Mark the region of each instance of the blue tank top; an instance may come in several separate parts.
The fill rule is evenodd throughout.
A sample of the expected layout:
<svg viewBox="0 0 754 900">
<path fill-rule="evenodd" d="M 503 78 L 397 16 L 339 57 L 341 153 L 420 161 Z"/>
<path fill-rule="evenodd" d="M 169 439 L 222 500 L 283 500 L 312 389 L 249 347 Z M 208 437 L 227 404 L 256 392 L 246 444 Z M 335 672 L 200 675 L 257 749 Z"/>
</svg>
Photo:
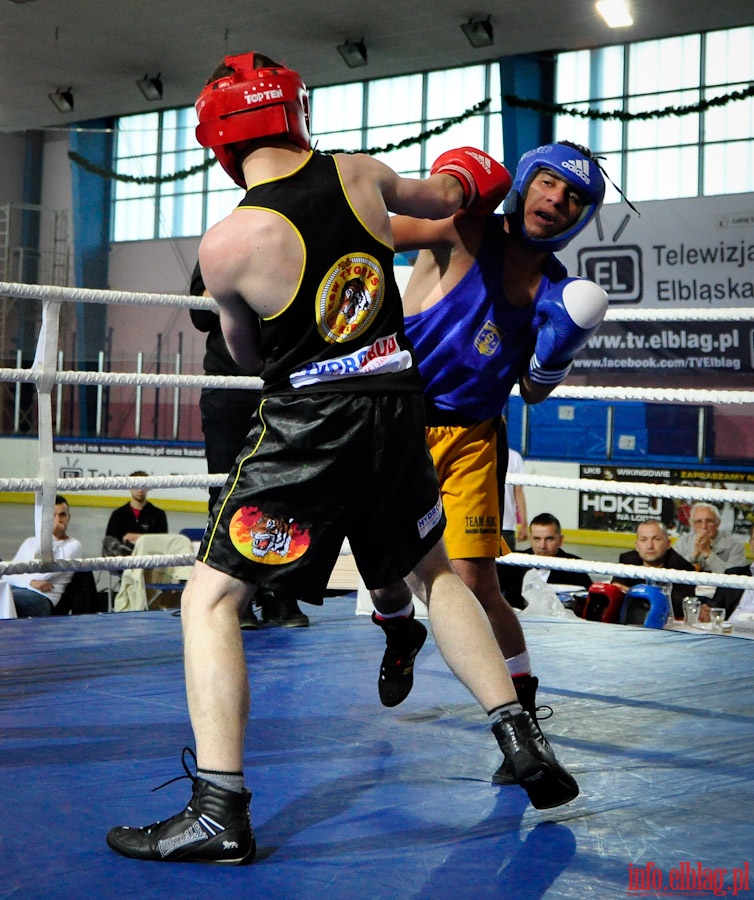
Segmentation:
<svg viewBox="0 0 754 900">
<path fill-rule="evenodd" d="M 510 306 L 503 293 L 504 256 L 502 249 L 505 237 L 503 216 L 493 216 L 488 223 L 477 258 L 462 280 L 432 307 L 405 319 L 406 334 L 414 346 L 424 387 L 430 425 L 433 421 L 433 412 L 437 424 L 464 424 L 488 420 L 500 414 L 512 388 L 526 369 L 533 351 L 535 339 L 532 323 L 537 301 L 544 291 L 568 274 L 565 268 L 553 255 L 541 280 L 534 302 L 525 308 Z"/>
</svg>

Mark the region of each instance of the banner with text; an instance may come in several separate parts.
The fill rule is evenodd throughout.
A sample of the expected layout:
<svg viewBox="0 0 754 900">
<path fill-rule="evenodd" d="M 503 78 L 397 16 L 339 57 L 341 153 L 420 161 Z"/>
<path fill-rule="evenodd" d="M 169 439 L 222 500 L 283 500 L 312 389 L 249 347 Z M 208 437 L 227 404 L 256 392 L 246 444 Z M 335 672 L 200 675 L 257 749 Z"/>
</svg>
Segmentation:
<svg viewBox="0 0 754 900">
<path fill-rule="evenodd" d="M 671 373 L 737 376 L 749 376 L 754 369 L 754 323 L 733 320 L 720 323 L 693 321 L 696 309 L 751 308 L 754 303 L 754 193 L 638 203 L 639 218 L 622 203 L 605 205 L 594 223 L 559 255 L 571 273 L 596 281 L 609 293 L 611 311 L 642 309 L 690 313 L 688 321 L 662 320 L 621 324 L 607 320 L 576 360 L 572 374 L 646 373 L 649 378 Z"/>
<path fill-rule="evenodd" d="M 751 504 L 735 501 L 735 490 L 744 488 L 750 491 L 754 486 L 754 471 L 706 471 L 688 468 L 611 466 L 581 465 L 580 478 L 619 482 L 656 483 L 731 490 L 730 501 L 715 504 L 722 514 L 722 529 L 748 537 L 754 520 L 754 509 Z M 673 534 L 680 534 L 689 530 L 689 513 L 693 500 L 693 495 L 684 500 L 647 496 L 634 496 L 587 491 L 579 491 L 579 529 L 624 532 L 634 532 L 639 523 L 648 518 L 660 519 Z"/>
</svg>

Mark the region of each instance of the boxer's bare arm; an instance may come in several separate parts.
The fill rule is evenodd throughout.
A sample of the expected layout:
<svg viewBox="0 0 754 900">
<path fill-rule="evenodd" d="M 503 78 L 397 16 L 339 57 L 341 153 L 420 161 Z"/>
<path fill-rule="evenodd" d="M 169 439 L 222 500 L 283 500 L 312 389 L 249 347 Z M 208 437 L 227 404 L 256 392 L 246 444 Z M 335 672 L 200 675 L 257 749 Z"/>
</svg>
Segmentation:
<svg viewBox="0 0 754 900">
<path fill-rule="evenodd" d="M 441 219 L 449 217 L 459 209 L 463 200 L 463 191 L 459 181 L 451 175 L 440 174 L 424 179 L 403 178 L 378 160 L 363 154 L 348 155 L 338 154 L 336 158 L 346 191 L 357 212 L 369 229 L 381 239 L 392 246 L 392 236 L 388 212 L 392 212 L 429 219 Z"/>
<path fill-rule="evenodd" d="M 394 247 L 397 252 L 437 248 L 452 249 L 459 238 L 455 225 L 455 215 L 439 220 L 434 220 L 401 215 L 393 215 L 390 221 Z"/>
<path fill-rule="evenodd" d="M 473 263 L 484 233 L 486 219 L 461 214 L 439 221 L 420 219 L 404 216 L 395 216 L 390 219 L 397 250 L 420 249 L 408 284 L 403 293 L 403 307 L 406 315 L 413 315 L 431 307 L 461 281 Z"/>
<path fill-rule="evenodd" d="M 304 260 L 304 252 L 298 235 L 282 217 L 273 212 L 250 209 L 237 209 L 206 232 L 199 247 L 199 259 L 205 284 L 219 306 L 223 333 L 233 358 L 247 371 L 257 372 L 261 364 L 259 353 L 259 317 L 270 317 L 281 311 L 295 294 Z"/>
</svg>

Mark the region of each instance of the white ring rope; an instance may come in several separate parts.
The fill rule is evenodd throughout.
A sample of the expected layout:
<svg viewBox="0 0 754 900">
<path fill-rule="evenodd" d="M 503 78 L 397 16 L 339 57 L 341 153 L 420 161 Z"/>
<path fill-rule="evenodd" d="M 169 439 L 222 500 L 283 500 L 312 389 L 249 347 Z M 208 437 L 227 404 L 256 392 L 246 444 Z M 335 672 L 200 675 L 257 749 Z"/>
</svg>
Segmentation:
<svg viewBox="0 0 754 900">
<path fill-rule="evenodd" d="M 118 305 L 154 305 L 212 310 L 217 312 L 218 306 L 211 297 L 182 295 L 131 292 L 56 286 L 0 282 L 0 296 L 22 299 L 34 299 L 46 301 L 82 303 L 102 303 Z"/>
<path fill-rule="evenodd" d="M 52 562 L 37 560 L 30 562 L 0 562 L 0 575 L 58 572 L 101 571 L 131 569 L 163 568 L 179 566 L 192 566 L 195 560 L 195 555 L 183 555 L 104 557 L 96 557 L 77 559 L 57 559 Z"/>
<path fill-rule="evenodd" d="M 750 307 L 727 307 L 729 308 L 684 310 L 680 309 L 659 309 L 629 310 L 613 308 L 608 310 L 605 316 L 605 321 L 619 322 L 689 321 L 693 312 L 693 321 L 722 321 L 726 322 L 735 321 L 754 321 L 754 310 Z"/>
<path fill-rule="evenodd" d="M 235 388 L 240 389 L 261 389 L 263 383 L 260 378 L 253 376 L 221 376 L 103 372 L 70 370 L 47 373 L 36 368 L 0 368 L 0 381 L 19 382 L 40 384 L 44 379 L 54 384 L 99 385 L 121 385 L 138 384 L 144 386 Z M 744 404 L 752 402 L 754 392 L 737 390 L 673 389 L 571 386 L 561 383 L 552 399 L 596 399 L 643 400 L 649 402 L 661 402 L 680 401 L 695 404 Z M 520 389 L 517 384 L 510 392 L 515 395 L 520 395 Z"/>
<path fill-rule="evenodd" d="M 590 479 L 558 478 L 553 476 L 510 473 L 506 479 L 508 483 L 515 485 L 542 487 L 552 489 L 578 490 L 615 495 L 661 497 L 699 501 L 723 502 L 731 500 L 731 490 L 679 485 L 666 485 L 651 482 L 605 481 Z M 56 480 L 57 492 L 70 492 L 108 490 L 130 490 L 136 488 L 161 489 L 201 487 L 222 487 L 227 476 L 222 474 L 202 475 L 187 475 L 151 476 L 147 478 L 135 478 L 128 476 L 100 476 L 88 478 L 79 477 Z M 42 479 L 22 478 L 0 478 L 0 491 L 13 492 L 39 492 L 43 486 Z M 734 497 L 737 501 L 754 503 L 754 490 L 749 491 L 736 489 Z"/>
<path fill-rule="evenodd" d="M 217 388 L 260 389 L 263 385 L 262 379 L 255 376 L 228 376 L 130 373 L 83 371 L 67 370 L 48 374 L 35 367 L 18 369 L 0 368 L 0 381 L 20 382 L 40 384 L 46 377 L 53 384 L 98 385 L 123 385 L 136 384 L 147 387 L 154 386 L 201 388 L 206 387 Z"/>
<path fill-rule="evenodd" d="M 147 478 L 134 478 L 130 476 L 100 476 L 88 478 L 80 477 L 56 479 L 56 492 L 63 493 L 97 490 L 131 490 L 141 488 L 145 489 L 207 487 L 222 487 L 228 475 L 220 474 L 205 475 L 199 474 L 187 475 L 151 476 Z M 38 492 L 43 489 L 44 483 L 42 479 L 22 478 L 11 478 L 9 479 L 0 479 L 0 491 L 25 492 Z"/>
<path fill-rule="evenodd" d="M 653 582 L 743 588 L 754 588 L 754 576 L 732 575 L 697 572 L 620 564 L 579 559 L 575 560 L 556 557 L 538 557 L 534 555 L 519 553 L 511 553 L 497 559 L 503 564 L 572 572 L 582 572 L 638 579 L 643 582 Z M 193 555 L 134 556 L 57 560 L 50 562 L 39 560 L 29 562 L 0 562 L 0 575 L 23 574 L 58 571 L 65 572 L 160 568 L 179 566 L 191 566 L 196 559 Z M 350 555 L 350 549 L 344 546 L 339 553 L 343 556 Z"/>
<path fill-rule="evenodd" d="M 0 368 L 0 381 L 35 383 L 42 408 L 49 405 L 50 392 L 55 384 L 164 386 L 169 387 L 258 389 L 263 385 L 260 378 L 195 375 L 126 373 L 56 370 L 54 349 L 57 342 L 57 306 L 62 302 L 169 306 L 218 311 L 212 298 L 181 295 L 128 292 L 0 282 L 0 296 L 45 301 L 42 330 L 33 367 L 26 369 Z M 52 464 L 52 435 L 49 421 L 43 430 L 40 414 L 40 477 L 32 479 L 0 479 L 0 490 L 37 493 L 37 506 L 47 510 L 56 492 L 139 488 L 166 488 L 222 486 L 226 475 L 152 476 L 147 478 L 111 477 L 55 479 Z M 506 564 L 566 571 L 589 572 L 656 582 L 753 588 L 754 577 L 692 572 L 512 553 L 498 560 Z M 698 404 L 751 404 L 754 392 L 611 387 L 558 386 L 556 399 L 642 400 L 648 402 L 684 402 Z M 191 566 L 194 555 L 109 557 L 63 560 L 51 559 L 51 548 L 43 547 L 42 559 L 24 563 L 0 562 L 0 575 L 61 571 L 103 571 Z M 730 500 L 732 491 L 655 484 L 556 478 L 532 475 L 510 476 L 510 483 L 573 490 L 587 490 L 601 493 L 711 500 Z M 681 321 L 689 319 L 687 310 L 608 310 L 606 322 Z M 754 321 L 754 309 L 694 310 L 694 321 Z M 754 501 L 754 491 L 735 491 L 736 500 Z M 45 524 L 39 539 L 51 542 L 51 528 Z M 346 544 L 341 550 L 342 556 L 351 553 Z M 511 393 L 520 393 L 517 386 Z"/>
<path fill-rule="evenodd" d="M 539 557 L 535 555 L 514 552 L 498 558 L 497 562 L 530 568 L 542 568 L 561 571 L 593 573 L 637 579 L 646 582 L 677 583 L 681 584 L 754 588 L 754 576 L 736 575 L 728 575 L 720 573 L 710 573 L 631 565 L 555 557 Z"/>
<path fill-rule="evenodd" d="M 555 400 L 566 399 L 598 399 L 641 400 L 647 402 L 663 402 L 680 401 L 695 404 L 750 404 L 754 397 L 754 392 L 739 390 L 721 390 L 621 387 L 592 387 L 561 384 L 556 387 L 556 393 L 549 398 Z M 520 387 L 515 385 L 510 394 L 520 396 Z"/>
<path fill-rule="evenodd" d="M 69 287 L 0 282 L 0 296 L 22 299 L 32 299 L 62 302 L 178 306 L 217 310 L 217 306 L 211 298 L 195 296 L 118 291 Z M 688 321 L 690 312 L 684 310 L 658 309 L 638 310 L 608 309 L 604 321 L 618 322 L 655 321 Z M 732 320 L 749 321 L 754 320 L 754 310 L 750 308 L 729 307 L 714 309 L 693 309 L 694 321 L 728 321 Z"/>
<path fill-rule="evenodd" d="M 736 501 L 754 503 L 754 490 L 735 489 L 735 493 L 727 489 L 677 485 L 666 485 L 658 483 L 621 481 L 609 481 L 575 478 L 561 478 L 543 475 L 516 473 L 508 473 L 505 482 L 515 485 L 544 487 L 554 489 L 578 490 L 615 495 L 658 497 L 677 499 L 693 499 L 697 501 L 727 502 L 734 497 Z"/>
</svg>

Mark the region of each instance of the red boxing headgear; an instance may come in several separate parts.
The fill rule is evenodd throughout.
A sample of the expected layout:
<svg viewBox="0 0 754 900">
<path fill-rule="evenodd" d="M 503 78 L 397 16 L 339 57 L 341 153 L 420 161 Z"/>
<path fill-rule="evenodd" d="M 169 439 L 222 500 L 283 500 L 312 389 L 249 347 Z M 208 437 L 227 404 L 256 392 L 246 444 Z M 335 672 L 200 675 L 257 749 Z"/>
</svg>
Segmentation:
<svg viewBox="0 0 754 900">
<path fill-rule="evenodd" d="M 307 88 L 298 73 L 282 66 L 255 67 L 258 54 L 250 53 L 225 57 L 224 62 L 231 72 L 209 83 L 200 94 L 195 105 L 199 122 L 196 131 L 197 140 L 202 146 L 211 148 L 223 168 L 240 187 L 246 186 L 240 164 L 232 145 L 266 137 L 281 136 L 306 150 L 310 149 L 309 106 Z"/>
</svg>

